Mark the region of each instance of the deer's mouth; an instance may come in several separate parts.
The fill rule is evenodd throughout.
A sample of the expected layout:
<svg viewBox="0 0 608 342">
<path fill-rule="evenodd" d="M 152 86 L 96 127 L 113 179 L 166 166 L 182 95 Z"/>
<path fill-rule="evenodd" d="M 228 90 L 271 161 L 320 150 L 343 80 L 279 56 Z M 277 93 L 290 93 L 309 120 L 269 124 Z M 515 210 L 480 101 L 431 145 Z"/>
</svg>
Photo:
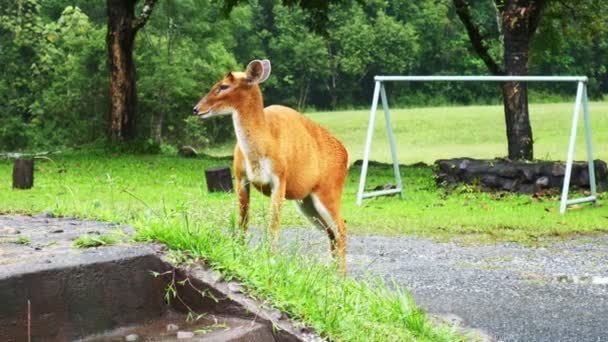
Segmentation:
<svg viewBox="0 0 608 342">
<path fill-rule="evenodd" d="M 203 111 L 199 111 L 196 115 L 200 118 L 203 119 L 207 119 L 212 117 L 228 115 L 232 114 L 233 111 L 232 108 L 228 108 L 217 111 L 211 108 L 208 109 Z"/>
<path fill-rule="evenodd" d="M 202 119 L 206 119 L 212 116 L 213 116 L 212 110 L 208 109 L 205 111 L 200 111 L 196 113 L 197 116 Z"/>
</svg>

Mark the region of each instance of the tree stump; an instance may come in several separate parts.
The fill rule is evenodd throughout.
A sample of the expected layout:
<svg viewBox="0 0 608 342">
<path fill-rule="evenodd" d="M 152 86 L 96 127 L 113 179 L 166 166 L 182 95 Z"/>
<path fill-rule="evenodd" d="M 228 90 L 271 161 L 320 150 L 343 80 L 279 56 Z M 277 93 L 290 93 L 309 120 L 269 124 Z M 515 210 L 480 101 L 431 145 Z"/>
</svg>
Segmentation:
<svg viewBox="0 0 608 342">
<path fill-rule="evenodd" d="M 207 183 L 207 187 L 209 192 L 231 192 L 233 189 L 233 184 L 232 179 L 231 172 L 229 167 L 217 167 L 205 170 L 205 175 Z"/>
<path fill-rule="evenodd" d="M 17 159 L 14 161 L 13 176 L 13 188 L 22 189 L 29 189 L 33 187 L 34 175 L 33 176 L 34 168 L 34 159 Z"/>
</svg>

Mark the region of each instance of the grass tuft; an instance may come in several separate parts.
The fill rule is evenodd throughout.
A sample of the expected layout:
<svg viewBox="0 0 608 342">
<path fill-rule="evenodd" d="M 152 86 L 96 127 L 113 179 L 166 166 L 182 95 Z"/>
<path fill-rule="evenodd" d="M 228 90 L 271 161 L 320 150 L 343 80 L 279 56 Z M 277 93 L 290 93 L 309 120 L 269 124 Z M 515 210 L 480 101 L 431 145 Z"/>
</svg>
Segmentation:
<svg viewBox="0 0 608 342">
<path fill-rule="evenodd" d="M 4 239 L 0 240 L 0 243 L 10 243 L 22 245 L 29 245 L 31 244 L 31 240 L 29 237 L 23 236 L 21 236 L 15 239 Z"/>
<path fill-rule="evenodd" d="M 74 247 L 79 248 L 87 248 L 103 246 L 118 244 L 118 240 L 114 237 L 107 235 L 82 235 L 75 239 L 73 243 Z"/>
</svg>

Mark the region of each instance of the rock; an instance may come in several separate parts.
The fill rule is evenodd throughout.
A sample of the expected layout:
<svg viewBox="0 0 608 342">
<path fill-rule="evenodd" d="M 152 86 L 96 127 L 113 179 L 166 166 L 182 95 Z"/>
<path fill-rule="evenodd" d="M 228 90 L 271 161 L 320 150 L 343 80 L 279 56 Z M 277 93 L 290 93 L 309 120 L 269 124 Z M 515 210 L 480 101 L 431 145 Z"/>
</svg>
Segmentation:
<svg viewBox="0 0 608 342">
<path fill-rule="evenodd" d="M 280 311 L 276 309 L 273 309 L 268 312 L 270 313 L 268 313 L 271 320 L 276 321 L 280 320 L 283 316 L 283 313 Z"/>
<path fill-rule="evenodd" d="M 385 190 L 395 189 L 397 188 L 396 185 L 386 183 L 388 184 L 379 185 L 373 188 L 374 191 Z"/>
<path fill-rule="evenodd" d="M 168 324 L 166 327 L 166 331 L 169 332 L 171 332 L 179 330 L 179 326 L 176 324 Z"/>
<path fill-rule="evenodd" d="M 34 216 L 34 217 L 39 218 L 54 218 L 55 216 L 52 212 L 46 211 L 39 214 Z"/>
<path fill-rule="evenodd" d="M 550 185 L 550 181 L 548 177 L 546 176 L 542 176 L 535 181 L 536 186 L 537 186 L 540 188 L 545 188 L 549 186 Z"/>
<path fill-rule="evenodd" d="M 130 334 L 125 337 L 125 341 L 138 341 L 139 339 L 139 335 L 135 334 Z"/>
<path fill-rule="evenodd" d="M 533 181 L 536 175 L 538 170 L 535 170 L 535 169 L 534 165 L 530 165 L 530 167 L 526 167 L 522 169 L 522 175 L 525 179 L 527 181 Z"/>
<path fill-rule="evenodd" d="M 452 327 L 458 327 L 464 324 L 464 320 L 459 316 L 454 314 L 449 313 L 447 314 L 438 314 L 430 315 L 429 318 L 434 324 L 441 325 L 446 325 Z"/>
<path fill-rule="evenodd" d="M 445 160 L 437 160 L 435 164 L 437 168 L 435 172 L 436 183 L 451 189 L 461 183 L 479 185 L 482 191 L 506 191 L 523 194 L 530 194 L 541 190 L 553 188 L 560 189 L 563 185 L 565 170 L 565 163 L 552 161 L 540 162 L 521 162 L 502 159 L 486 160 L 480 160 L 468 158 L 457 158 Z M 571 190 L 589 189 L 588 162 L 574 162 L 572 168 L 570 183 Z M 608 188 L 608 166 L 602 160 L 595 160 L 596 181 L 599 189 Z"/>
<path fill-rule="evenodd" d="M 195 157 L 199 154 L 198 153 L 193 147 L 189 146 L 183 146 L 179 149 L 178 153 L 180 156 L 185 157 Z"/>
<path fill-rule="evenodd" d="M 533 194 L 536 192 L 537 188 L 534 184 L 521 184 L 517 190 L 517 193 L 524 194 Z"/>
<path fill-rule="evenodd" d="M 564 176 L 565 174 L 565 164 L 559 163 L 555 163 L 552 168 L 551 175 L 554 176 Z"/>
<path fill-rule="evenodd" d="M 233 282 L 228 284 L 228 290 L 232 292 L 239 293 L 243 293 L 244 291 L 244 289 L 240 284 L 234 283 Z"/>
<path fill-rule="evenodd" d="M 425 168 L 429 166 L 429 165 L 425 164 L 427 163 L 421 162 L 416 162 L 418 163 L 414 163 L 410 165 L 410 167 L 417 168 Z"/>
<path fill-rule="evenodd" d="M 594 166 L 595 170 L 596 178 L 600 179 L 604 179 L 607 177 L 608 173 L 608 164 L 605 162 L 601 160 L 594 160 Z"/>
<path fill-rule="evenodd" d="M 1 228 L 0 229 L 0 235 L 15 235 L 20 234 L 20 231 L 17 229 L 9 226 L 5 226 Z"/>
<path fill-rule="evenodd" d="M 511 179 L 506 179 L 502 184 L 501 186 L 502 190 L 511 191 L 515 191 L 517 187 L 516 181 L 515 181 Z"/>
<path fill-rule="evenodd" d="M 189 339 L 194 337 L 194 333 L 189 331 L 178 331 L 176 337 L 177 335 L 177 339 Z"/>
<path fill-rule="evenodd" d="M 495 169 L 496 167 L 496 174 L 499 176 L 504 177 L 513 178 L 517 177 L 520 172 L 518 166 L 513 164 L 509 163 L 508 164 L 503 162 L 504 163 L 497 163 Z"/>
<path fill-rule="evenodd" d="M 458 168 L 461 170 L 466 170 L 471 162 L 471 160 L 469 159 L 464 159 L 458 164 Z"/>
<path fill-rule="evenodd" d="M 494 188 L 500 185 L 499 178 L 497 175 L 493 174 L 485 174 L 480 177 L 480 178 L 482 185 L 492 188 Z"/>
</svg>

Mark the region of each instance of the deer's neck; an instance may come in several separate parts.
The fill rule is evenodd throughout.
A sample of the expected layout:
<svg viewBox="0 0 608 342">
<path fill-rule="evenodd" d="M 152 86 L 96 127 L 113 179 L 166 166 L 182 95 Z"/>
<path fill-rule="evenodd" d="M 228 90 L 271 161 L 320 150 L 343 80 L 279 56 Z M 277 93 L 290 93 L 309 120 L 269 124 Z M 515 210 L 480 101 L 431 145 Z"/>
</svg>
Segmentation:
<svg viewBox="0 0 608 342">
<path fill-rule="evenodd" d="M 263 108 L 263 104 L 260 96 L 260 100 L 248 101 L 244 107 L 235 108 L 232 114 L 233 124 L 237 140 L 242 151 L 249 160 L 256 160 L 262 157 L 266 154 L 266 142 L 268 141 L 266 137 L 268 133 L 267 124 Z"/>
</svg>

